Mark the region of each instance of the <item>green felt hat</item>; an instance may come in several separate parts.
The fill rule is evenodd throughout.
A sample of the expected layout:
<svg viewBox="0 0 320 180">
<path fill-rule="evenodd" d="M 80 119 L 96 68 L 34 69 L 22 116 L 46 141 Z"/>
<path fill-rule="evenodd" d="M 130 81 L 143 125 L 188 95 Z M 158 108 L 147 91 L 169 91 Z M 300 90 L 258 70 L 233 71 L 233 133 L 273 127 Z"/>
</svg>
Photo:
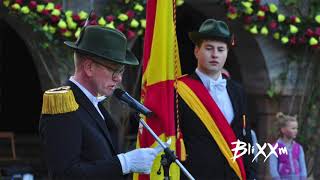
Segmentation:
<svg viewBox="0 0 320 180">
<path fill-rule="evenodd" d="M 90 55 L 98 57 L 102 59 L 102 61 L 108 62 L 119 63 L 117 64 L 138 65 L 139 62 L 135 55 L 131 51 L 127 49 L 127 40 L 124 34 L 119 31 L 115 29 L 103 27 L 95 25 L 88 25 L 90 26 L 85 26 L 76 42 L 71 42 L 69 41 L 63 42 L 68 46 L 79 52 Z"/>
<path fill-rule="evenodd" d="M 206 19 L 201 25 L 198 31 L 190 32 L 189 33 L 189 37 L 192 41 L 192 42 L 196 44 L 199 40 L 209 39 L 218 40 L 227 43 L 228 45 L 231 44 L 232 39 L 232 35 L 226 23 L 222 21 L 220 21 L 213 19 Z"/>
</svg>

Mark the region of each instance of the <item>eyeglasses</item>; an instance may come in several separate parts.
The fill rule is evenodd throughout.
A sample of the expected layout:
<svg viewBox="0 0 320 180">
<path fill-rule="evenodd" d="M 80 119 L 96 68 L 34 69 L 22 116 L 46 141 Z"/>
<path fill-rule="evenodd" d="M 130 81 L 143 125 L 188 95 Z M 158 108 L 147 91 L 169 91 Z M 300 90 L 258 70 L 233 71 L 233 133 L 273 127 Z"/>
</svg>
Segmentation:
<svg viewBox="0 0 320 180">
<path fill-rule="evenodd" d="M 124 64 L 123 66 L 122 64 L 119 68 L 115 68 L 99 62 L 98 61 L 94 61 L 94 63 L 98 64 L 106 68 L 111 72 L 112 72 L 112 78 L 113 80 L 120 76 L 122 76 L 124 72 L 125 68 Z"/>
</svg>

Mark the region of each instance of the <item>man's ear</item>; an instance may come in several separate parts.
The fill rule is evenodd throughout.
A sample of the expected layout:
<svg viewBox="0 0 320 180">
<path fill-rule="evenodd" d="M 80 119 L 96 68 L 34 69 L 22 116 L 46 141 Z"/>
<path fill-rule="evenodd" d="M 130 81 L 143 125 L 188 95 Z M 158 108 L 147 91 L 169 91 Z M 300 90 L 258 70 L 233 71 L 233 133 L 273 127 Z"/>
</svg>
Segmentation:
<svg viewBox="0 0 320 180">
<path fill-rule="evenodd" d="M 93 68 L 94 64 L 93 61 L 88 59 L 85 59 L 83 63 L 83 69 L 86 75 L 90 77 L 93 75 L 94 67 Z"/>
<path fill-rule="evenodd" d="M 200 49 L 197 45 L 196 45 L 194 49 L 194 55 L 196 58 L 197 60 L 198 58 L 198 53 Z"/>
</svg>

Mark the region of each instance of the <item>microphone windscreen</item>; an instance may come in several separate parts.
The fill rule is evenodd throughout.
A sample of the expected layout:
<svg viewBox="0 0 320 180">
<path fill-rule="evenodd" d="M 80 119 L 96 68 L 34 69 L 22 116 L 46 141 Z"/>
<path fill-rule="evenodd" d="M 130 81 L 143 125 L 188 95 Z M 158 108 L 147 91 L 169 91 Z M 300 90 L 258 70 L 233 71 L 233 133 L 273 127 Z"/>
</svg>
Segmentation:
<svg viewBox="0 0 320 180">
<path fill-rule="evenodd" d="M 126 92 L 122 90 L 123 89 L 118 88 L 114 90 L 114 95 L 119 98 Z"/>
</svg>

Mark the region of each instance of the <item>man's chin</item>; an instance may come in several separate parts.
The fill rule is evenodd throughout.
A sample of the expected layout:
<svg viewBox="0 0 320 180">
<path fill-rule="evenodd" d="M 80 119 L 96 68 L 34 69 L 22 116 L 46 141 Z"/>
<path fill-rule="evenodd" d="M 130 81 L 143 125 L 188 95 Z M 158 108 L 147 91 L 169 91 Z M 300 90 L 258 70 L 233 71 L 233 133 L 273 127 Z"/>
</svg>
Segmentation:
<svg viewBox="0 0 320 180">
<path fill-rule="evenodd" d="M 212 67 L 211 69 L 210 67 L 210 71 L 216 73 L 221 72 L 222 69 L 217 67 Z"/>
<path fill-rule="evenodd" d="M 104 94 L 101 95 L 106 96 L 111 96 L 113 94 L 114 90 L 113 88 L 112 90 L 108 90 L 102 93 Z"/>
</svg>

